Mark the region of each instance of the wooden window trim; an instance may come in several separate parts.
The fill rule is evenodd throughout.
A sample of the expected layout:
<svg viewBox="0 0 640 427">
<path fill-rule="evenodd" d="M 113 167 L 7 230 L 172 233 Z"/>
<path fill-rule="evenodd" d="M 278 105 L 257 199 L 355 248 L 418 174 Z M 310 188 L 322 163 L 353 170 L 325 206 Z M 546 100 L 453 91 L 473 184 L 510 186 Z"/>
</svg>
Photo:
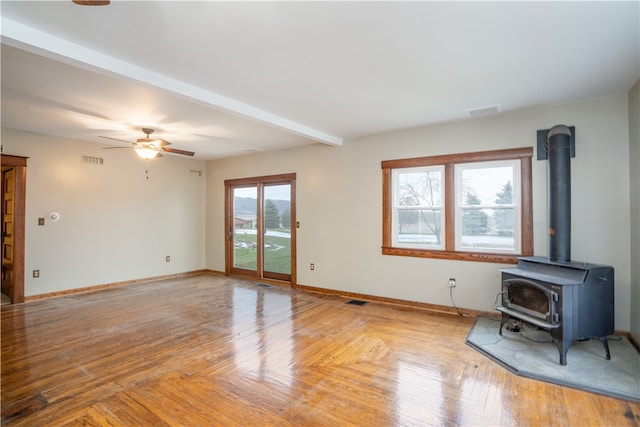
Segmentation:
<svg viewBox="0 0 640 427">
<path fill-rule="evenodd" d="M 266 176 L 252 177 L 248 178 L 230 179 L 224 181 L 224 186 L 240 186 L 247 185 L 245 186 L 254 185 L 257 183 L 267 183 L 271 184 L 278 183 L 282 182 L 283 183 L 290 181 L 295 181 L 296 177 L 296 173 L 290 173 L 286 174 L 282 174 Z"/>
<path fill-rule="evenodd" d="M 533 255 L 532 183 L 532 172 L 531 161 L 534 150 L 530 147 L 478 152 L 381 161 L 383 198 L 382 254 L 387 255 L 419 257 L 441 259 L 503 263 L 517 263 L 517 259 L 522 256 Z M 521 163 L 521 177 L 520 181 L 521 203 L 521 254 L 500 254 L 481 252 L 455 251 L 455 218 L 454 199 L 455 195 L 454 172 L 454 164 L 509 160 L 519 159 Z M 392 200 L 391 196 L 392 184 L 392 169 L 428 166 L 445 165 L 445 250 L 413 249 L 392 247 Z"/>
</svg>

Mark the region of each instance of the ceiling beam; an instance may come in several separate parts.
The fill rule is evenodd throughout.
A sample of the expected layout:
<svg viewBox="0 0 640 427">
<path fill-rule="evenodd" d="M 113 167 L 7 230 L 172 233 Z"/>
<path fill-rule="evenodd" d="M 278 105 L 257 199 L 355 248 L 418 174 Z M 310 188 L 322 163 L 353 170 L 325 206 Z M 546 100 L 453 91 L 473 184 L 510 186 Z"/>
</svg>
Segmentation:
<svg viewBox="0 0 640 427">
<path fill-rule="evenodd" d="M 59 61 L 95 72 L 132 80 L 142 84 L 174 94 L 205 106 L 233 114 L 329 145 L 341 146 L 343 142 L 342 138 L 320 131 L 241 102 L 172 78 L 101 53 L 3 17 L 1 27 L 2 43 Z"/>
</svg>

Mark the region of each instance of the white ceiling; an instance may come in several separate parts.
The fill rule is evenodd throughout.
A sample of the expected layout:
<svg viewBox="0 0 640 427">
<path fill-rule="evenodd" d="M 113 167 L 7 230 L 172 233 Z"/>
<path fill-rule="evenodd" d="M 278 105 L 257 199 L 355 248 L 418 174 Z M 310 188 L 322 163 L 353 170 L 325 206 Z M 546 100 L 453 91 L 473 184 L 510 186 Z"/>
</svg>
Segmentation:
<svg viewBox="0 0 640 427">
<path fill-rule="evenodd" d="M 199 159 L 214 159 L 260 150 L 273 150 L 315 143 L 341 145 L 344 139 L 470 117 L 467 111 L 497 105 L 500 112 L 626 92 L 640 79 L 640 2 L 249 2 L 117 1 L 102 7 L 79 6 L 70 1 L 1 1 L 2 22 L 2 127 L 101 143 L 111 142 L 98 137 L 102 135 L 133 141 L 142 135 L 140 127 L 156 128 L 156 135 L 172 142 L 174 147 L 194 151 Z"/>
</svg>

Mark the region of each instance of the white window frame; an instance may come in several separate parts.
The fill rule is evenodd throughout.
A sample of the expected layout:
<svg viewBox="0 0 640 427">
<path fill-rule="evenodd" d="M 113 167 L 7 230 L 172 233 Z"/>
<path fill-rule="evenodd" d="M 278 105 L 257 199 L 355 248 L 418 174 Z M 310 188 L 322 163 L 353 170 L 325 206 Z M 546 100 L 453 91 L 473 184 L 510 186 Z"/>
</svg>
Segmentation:
<svg viewBox="0 0 640 427">
<path fill-rule="evenodd" d="M 493 253 L 520 254 L 521 250 L 521 190 L 520 177 L 521 163 L 520 159 L 515 159 L 511 160 L 491 161 L 467 163 L 459 163 L 454 165 L 455 175 L 455 251 L 467 251 Z M 462 177 L 464 171 L 473 170 L 499 168 L 501 167 L 512 167 L 512 172 L 511 181 L 512 185 L 513 197 L 512 203 L 508 205 L 490 204 L 487 203 L 474 206 L 474 209 L 513 209 L 515 214 L 514 222 L 513 249 L 501 249 L 463 246 L 462 238 L 463 214 L 466 209 L 463 202 L 465 194 L 464 189 L 465 182 Z"/>
<path fill-rule="evenodd" d="M 445 246 L 445 226 L 444 203 L 445 191 L 444 168 L 443 164 L 434 166 L 427 166 L 408 168 L 394 169 L 392 173 L 393 179 L 393 200 L 392 223 L 392 230 L 393 245 L 396 247 L 443 250 Z M 440 211 L 440 244 L 429 245 L 417 243 L 413 244 L 405 242 L 403 243 L 399 242 L 400 228 L 399 216 L 402 210 L 408 211 L 411 210 L 433 210 Z M 401 206 L 399 202 L 400 188 L 400 175 L 408 173 L 419 173 L 422 172 L 426 173 L 431 172 L 438 172 L 440 175 L 440 191 L 439 198 L 441 203 L 437 206 L 422 204 L 423 205 Z"/>
</svg>

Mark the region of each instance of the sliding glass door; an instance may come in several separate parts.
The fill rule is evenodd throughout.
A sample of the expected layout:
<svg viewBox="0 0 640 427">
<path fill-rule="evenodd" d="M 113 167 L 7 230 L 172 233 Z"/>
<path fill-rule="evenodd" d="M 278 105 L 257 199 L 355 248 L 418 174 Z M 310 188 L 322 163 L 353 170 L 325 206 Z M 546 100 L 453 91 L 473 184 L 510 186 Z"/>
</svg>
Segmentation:
<svg viewBox="0 0 640 427">
<path fill-rule="evenodd" d="M 232 254 L 234 270 L 245 270 L 243 274 L 255 275 L 258 265 L 258 251 L 256 250 L 258 243 L 258 186 L 250 186 L 248 187 L 236 187 L 232 189 L 233 193 L 233 222 L 231 236 L 233 240 L 231 243 L 234 249 Z"/>
<path fill-rule="evenodd" d="M 291 204 L 291 183 L 285 184 L 264 184 L 263 189 L 263 233 L 264 239 L 263 246 L 263 277 L 291 281 L 291 249 L 292 233 Z"/>
<path fill-rule="evenodd" d="M 226 225 L 227 229 L 226 256 L 227 274 L 295 283 L 295 174 L 273 176 L 225 181 L 226 193 Z"/>
</svg>

